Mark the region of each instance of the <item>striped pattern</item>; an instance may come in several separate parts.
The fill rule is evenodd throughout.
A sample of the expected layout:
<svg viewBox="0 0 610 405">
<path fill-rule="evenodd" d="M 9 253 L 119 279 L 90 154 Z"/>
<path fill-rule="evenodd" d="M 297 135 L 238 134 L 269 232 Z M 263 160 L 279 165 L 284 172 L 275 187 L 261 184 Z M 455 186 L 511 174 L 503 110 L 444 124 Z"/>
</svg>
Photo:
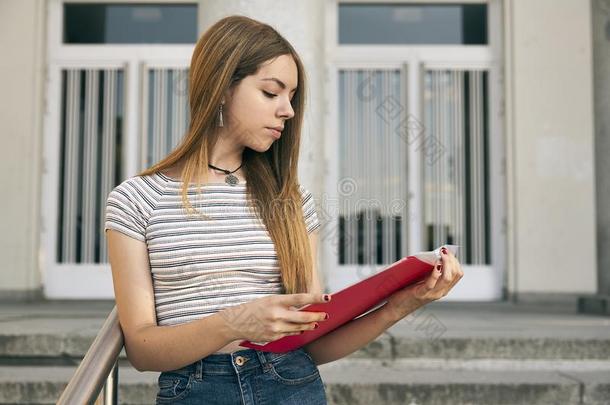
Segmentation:
<svg viewBox="0 0 610 405">
<path fill-rule="evenodd" d="M 99 222 L 104 216 L 104 206 L 98 203 L 105 198 L 115 185 L 116 169 L 121 150 L 116 146 L 120 141 L 118 129 L 125 114 L 125 107 L 123 86 L 124 72 L 116 68 L 62 68 L 61 73 L 61 118 L 60 149 L 59 196 L 57 216 L 57 238 L 56 261 L 63 265 L 88 264 L 106 262 L 107 255 L 103 232 Z"/>
<path fill-rule="evenodd" d="M 490 237 L 489 157 L 487 153 L 489 130 L 487 106 L 489 102 L 488 93 L 488 74 L 485 70 L 439 69 L 426 69 L 425 75 L 424 110 L 425 127 L 432 135 L 424 147 L 425 164 L 423 172 L 426 192 L 424 196 L 424 217 L 427 234 L 426 238 L 428 250 L 444 243 L 460 244 L 464 264 L 486 265 L 491 263 Z"/>
<path fill-rule="evenodd" d="M 408 144 L 400 133 L 405 126 L 404 98 L 401 86 L 401 71 L 397 69 L 341 69 L 338 76 L 339 106 L 339 144 L 340 158 L 338 191 L 340 212 L 339 217 L 339 246 L 338 257 L 340 265 L 389 265 L 406 255 L 408 243 L 409 211 L 412 207 L 408 202 Z"/>
<path fill-rule="evenodd" d="M 192 205 L 201 213 L 208 215 L 209 219 L 187 217 L 181 201 L 182 183 L 159 173 L 147 176 L 136 176 L 125 180 L 110 192 L 106 204 L 105 230 L 114 229 L 147 244 L 154 291 L 157 320 L 158 325 L 171 325 L 187 322 L 210 315 L 224 308 L 241 304 L 260 297 L 284 293 L 275 247 L 264 224 L 252 210 L 254 206 L 247 198 L 245 182 L 234 186 L 218 183 L 204 185 L 200 196 L 196 186 L 190 186 L 188 194 Z M 308 233 L 320 227 L 312 194 L 300 185 L 305 223 Z"/>
</svg>

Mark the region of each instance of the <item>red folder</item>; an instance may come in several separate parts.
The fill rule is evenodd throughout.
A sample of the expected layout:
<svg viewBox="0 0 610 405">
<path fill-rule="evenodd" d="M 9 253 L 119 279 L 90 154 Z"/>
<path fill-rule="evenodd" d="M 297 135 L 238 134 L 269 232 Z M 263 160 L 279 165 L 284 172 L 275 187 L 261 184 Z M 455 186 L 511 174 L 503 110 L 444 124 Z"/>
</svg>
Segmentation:
<svg viewBox="0 0 610 405">
<path fill-rule="evenodd" d="M 333 294 L 330 303 L 322 303 L 312 304 L 301 307 L 299 311 L 324 312 L 329 314 L 330 319 L 320 322 L 318 329 L 306 331 L 302 334 L 289 336 L 264 344 L 247 341 L 240 342 L 240 346 L 262 351 L 282 353 L 296 349 L 338 328 L 346 323 L 367 313 L 384 304 L 392 293 L 422 280 L 432 272 L 435 263 L 440 257 L 440 247 L 434 251 L 421 253 L 403 258 L 378 273 Z M 458 246 L 451 245 L 443 245 L 455 254 Z"/>
</svg>

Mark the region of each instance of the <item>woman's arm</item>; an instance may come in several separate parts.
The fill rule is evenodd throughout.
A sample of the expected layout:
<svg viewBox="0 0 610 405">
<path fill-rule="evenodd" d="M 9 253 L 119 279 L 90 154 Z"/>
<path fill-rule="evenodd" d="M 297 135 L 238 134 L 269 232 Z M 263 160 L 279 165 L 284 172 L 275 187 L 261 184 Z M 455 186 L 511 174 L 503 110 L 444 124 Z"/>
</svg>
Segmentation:
<svg viewBox="0 0 610 405">
<path fill-rule="evenodd" d="M 304 347 L 311 356 L 316 364 L 319 365 L 343 358 L 368 344 L 379 336 L 386 330 L 400 320 L 394 318 L 386 305 L 385 305 L 357 319 L 351 321 L 312 342 Z M 417 304 L 414 300 L 411 304 L 410 313 L 416 310 L 423 304 Z"/>
<path fill-rule="evenodd" d="M 459 280 L 463 274 L 457 260 L 450 252 L 443 252 L 442 256 L 443 264 L 443 272 L 438 268 L 424 281 L 396 292 L 390 297 L 385 305 L 357 319 L 351 321 L 331 332 L 306 345 L 305 348 L 318 366 L 344 357 L 363 347 L 375 339 L 390 327 L 408 315 L 427 303 L 443 297 Z M 313 256 L 317 253 L 317 231 L 310 235 Z M 316 268 L 313 269 L 314 278 L 318 277 Z M 312 285 L 319 285 L 318 281 L 314 280 Z"/>
<path fill-rule="evenodd" d="M 217 351 L 235 339 L 232 332 L 228 327 L 221 314 L 217 313 L 195 321 L 173 326 L 157 326 L 152 283 L 150 274 L 147 248 L 144 242 L 139 241 L 114 230 L 107 230 L 107 234 L 109 260 L 111 265 L 115 297 L 120 323 L 124 337 L 127 356 L 132 365 L 139 371 L 166 371 L 180 368 Z"/>
</svg>

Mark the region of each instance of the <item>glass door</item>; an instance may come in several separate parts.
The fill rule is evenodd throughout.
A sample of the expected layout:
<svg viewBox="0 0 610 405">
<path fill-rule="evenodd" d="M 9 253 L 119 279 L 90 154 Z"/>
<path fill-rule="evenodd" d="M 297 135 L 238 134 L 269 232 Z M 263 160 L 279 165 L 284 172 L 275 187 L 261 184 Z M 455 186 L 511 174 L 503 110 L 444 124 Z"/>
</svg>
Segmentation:
<svg viewBox="0 0 610 405">
<path fill-rule="evenodd" d="M 46 87 L 46 111 L 44 123 L 44 161 L 42 210 L 41 258 L 45 296 L 49 298 L 67 298 L 96 299 L 113 297 L 112 281 L 103 226 L 106 199 L 110 191 L 122 181 L 154 163 L 170 152 L 184 134 L 188 124 L 188 67 L 197 32 L 196 12 L 197 4 L 120 4 L 78 3 L 49 0 L 49 60 Z M 122 30 L 126 26 L 139 29 Z"/>
<path fill-rule="evenodd" d="M 424 108 L 425 126 L 436 135 L 434 142 L 438 153 L 429 153 L 424 165 L 424 188 L 422 192 L 424 200 L 424 241 L 426 251 L 444 243 L 460 245 L 462 262 L 471 265 L 487 265 L 491 264 L 490 243 L 489 155 L 488 150 L 489 127 L 488 108 L 488 74 L 486 70 L 428 69 L 424 72 Z"/>
<path fill-rule="evenodd" d="M 329 8 L 328 29 L 336 36 L 327 49 L 333 60 L 328 66 L 329 88 L 328 134 L 325 146 L 328 165 L 325 189 L 319 207 L 322 223 L 320 230 L 324 275 L 328 292 L 336 291 L 376 273 L 404 256 L 448 244 L 460 245 L 458 254 L 466 275 L 444 300 L 496 300 L 502 298 L 505 242 L 503 188 L 500 74 L 499 69 L 499 3 L 493 0 L 479 4 L 389 4 L 340 2 Z M 445 27 L 436 31 L 429 27 Z"/>
<path fill-rule="evenodd" d="M 486 69 L 442 68 L 429 67 L 419 61 L 405 62 L 400 69 L 364 68 L 341 68 L 337 70 L 337 112 L 338 138 L 336 150 L 338 170 L 334 181 L 336 190 L 329 189 L 337 203 L 334 213 L 329 212 L 329 198 L 321 204 L 321 214 L 327 226 L 321 228 L 322 238 L 327 244 L 327 262 L 336 269 L 328 278 L 331 292 L 374 274 L 388 265 L 414 252 L 434 249 L 443 243 L 460 245 L 459 258 L 471 274 L 461 284 L 471 282 L 473 286 L 488 287 L 487 296 L 500 293 L 501 289 L 492 266 L 491 234 L 492 218 L 490 190 L 491 177 L 489 135 L 490 129 L 489 118 L 490 102 L 488 84 L 489 73 Z M 459 299 L 476 298 L 468 288 Z"/>
<path fill-rule="evenodd" d="M 351 268 L 348 272 L 353 272 L 362 277 L 373 273 L 379 268 L 397 261 L 408 252 L 408 237 L 409 215 L 406 197 L 408 193 L 407 145 L 403 140 L 398 129 L 404 114 L 405 97 L 402 91 L 403 78 L 400 69 L 356 69 L 339 70 L 339 178 L 337 184 L 338 201 L 339 205 L 337 259 L 339 265 Z"/>
</svg>

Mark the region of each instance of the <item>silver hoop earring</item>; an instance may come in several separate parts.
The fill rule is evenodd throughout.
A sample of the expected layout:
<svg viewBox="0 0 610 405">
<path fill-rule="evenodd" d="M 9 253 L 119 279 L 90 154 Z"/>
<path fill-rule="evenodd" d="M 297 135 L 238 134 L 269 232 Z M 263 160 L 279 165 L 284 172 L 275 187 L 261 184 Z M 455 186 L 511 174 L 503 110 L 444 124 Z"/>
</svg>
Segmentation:
<svg viewBox="0 0 610 405">
<path fill-rule="evenodd" d="M 219 127 L 224 127 L 223 116 L 223 104 L 221 104 L 219 110 Z"/>
</svg>

